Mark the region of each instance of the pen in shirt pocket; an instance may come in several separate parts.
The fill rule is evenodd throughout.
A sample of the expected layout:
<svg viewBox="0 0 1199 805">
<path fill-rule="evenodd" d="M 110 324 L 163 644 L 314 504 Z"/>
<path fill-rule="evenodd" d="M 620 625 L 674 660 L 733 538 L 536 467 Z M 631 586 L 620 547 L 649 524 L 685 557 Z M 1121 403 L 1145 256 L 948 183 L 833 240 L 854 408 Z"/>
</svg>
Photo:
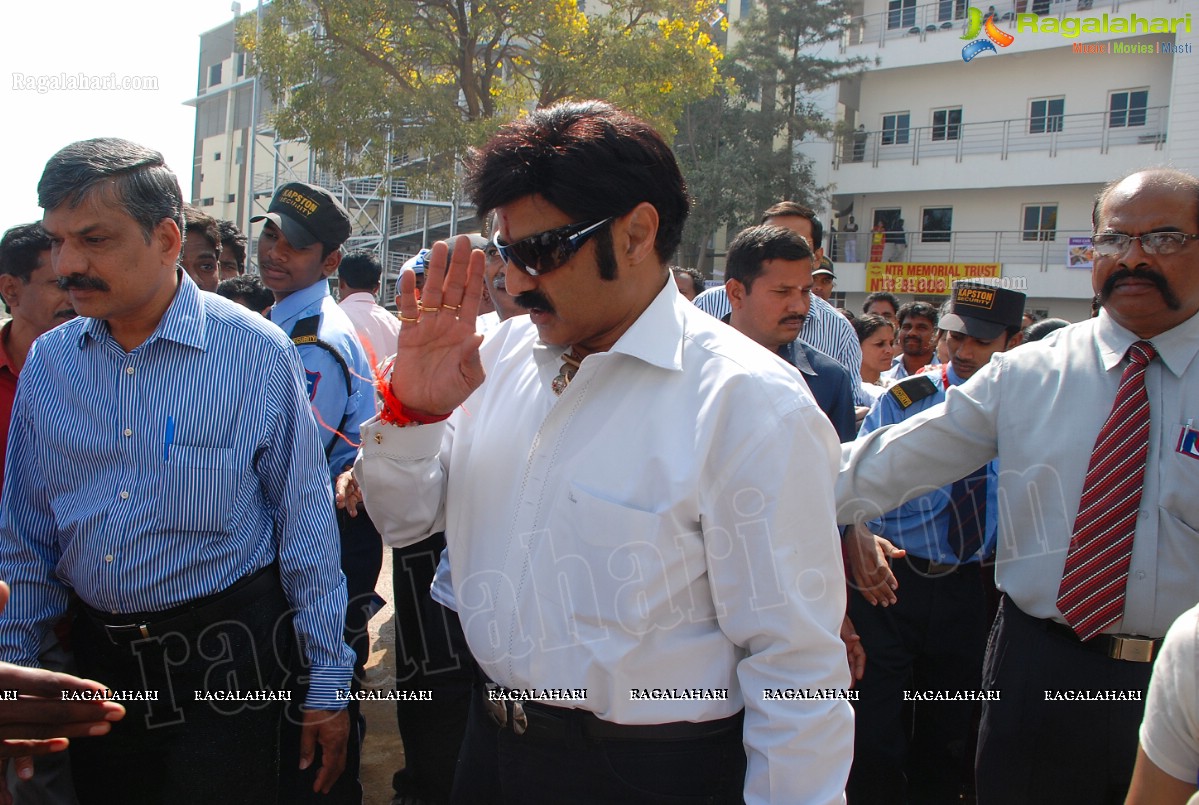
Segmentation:
<svg viewBox="0 0 1199 805">
<path fill-rule="evenodd" d="M 168 461 L 171 446 L 173 442 L 175 426 L 173 416 L 168 415 L 166 423 L 166 427 L 164 439 L 163 456 L 164 463 Z"/>
</svg>

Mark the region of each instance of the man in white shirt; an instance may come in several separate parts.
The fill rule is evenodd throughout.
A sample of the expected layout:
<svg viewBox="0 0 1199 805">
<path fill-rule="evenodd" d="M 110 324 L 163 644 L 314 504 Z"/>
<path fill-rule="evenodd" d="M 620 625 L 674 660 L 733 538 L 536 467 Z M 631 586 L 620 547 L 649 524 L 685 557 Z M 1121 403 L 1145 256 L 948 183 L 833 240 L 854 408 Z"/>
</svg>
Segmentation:
<svg viewBox="0 0 1199 805">
<path fill-rule="evenodd" d="M 481 347 L 474 326 L 485 255 L 458 247 L 447 271 L 444 245 L 435 245 L 419 307 L 410 276 L 401 278 L 401 336 L 386 410 L 366 425 L 356 470 L 367 504 L 389 538 L 409 542 L 445 528 L 458 611 L 471 652 L 501 692 L 472 715 L 461 764 L 494 775 L 500 802 L 841 803 L 851 752 L 852 715 L 843 693 L 850 682 L 838 629 L 845 608 L 844 578 L 831 504 L 837 438 L 797 374 L 753 342 L 695 309 L 674 288 L 667 265 L 681 237 L 688 206 L 684 183 L 670 148 L 647 124 L 600 102 L 540 109 L 504 128 L 476 157 L 467 183 L 480 214 L 496 211 L 495 241 L 507 263 L 507 289 L 530 314 L 503 322 Z"/>
<path fill-rule="evenodd" d="M 377 257 L 371 252 L 359 250 L 344 256 L 338 269 L 338 287 L 339 305 L 349 318 L 372 366 L 376 365 L 394 352 L 399 332 L 399 322 L 395 315 L 376 303 L 380 287 L 382 267 Z"/>
<path fill-rule="evenodd" d="M 837 493 L 841 516 L 872 518 L 999 457 L 1000 517 L 996 559 L 997 585 L 1005 595 L 988 646 L 982 684 L 995 698 L 985 701 L 976 763 L 978 803 L 1121 802 L 1129 785 L 1152 658 L 1170 624 L 1194 603 L 1199 585 L 1199 451 L 1195 423 L 1199 394 L 1199 179 L 1173 170 L 1151 170 L 1129 176 L 1103 190 L 1095 206 L 1093 286 L 1103 305 L 1098 317 L 1058 330 L 1043 340 L 994 356 L 967 381 L 949 390 L 943 404 L 845 445 Z"/>
</svg>

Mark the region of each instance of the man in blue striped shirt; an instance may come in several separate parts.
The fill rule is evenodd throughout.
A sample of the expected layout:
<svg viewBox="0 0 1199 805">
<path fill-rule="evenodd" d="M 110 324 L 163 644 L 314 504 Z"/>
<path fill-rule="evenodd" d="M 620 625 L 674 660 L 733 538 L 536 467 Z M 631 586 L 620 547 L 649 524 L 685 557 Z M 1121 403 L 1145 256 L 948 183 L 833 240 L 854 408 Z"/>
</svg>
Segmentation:
<svg viewBox="0 0 1199 805">
<path fill-rule="evenodd" d="M 279 329 L 226 299 L 203 292 L 177 267 L 183 225 L 179 185 L 159 153 L 118 139 L 77 142 L 51 157 L 37 189 L 52 247 L 52 265 L 80 317 L 37 340 L 23 369 L 14 410 L 0 517 L 0 572 L 18 593 L 0 621 L 0 659 L 33 666 L 43 633 L 66 610 L 72 592 L 80 603 L 72 634 L 82 673 L 106 682 L 131 712 L 104 741 L 78 740 L 71 747 L 80 802 L 275 801 L 280 763 L 312 764 L 317 743 L 324 753 L 316 787 L 327 790 L 341 772 L 349 723 L 344 710 L 354 657 L 341 637 L 346 603 L 328 471 L 295 350 Z M 306 705 L 300 724 L 282 724 L 283 707 L 297 683 L 298 662 L 306 664 Z M 300 731 L 301 758 L 279 757 L 280 735 Z"/>
<path fill-rule="evenodd" d="M 867 408 L 872 404 L 872 398 L 861 388 L 861 348 L 854 329 L 847 319 L 825 300 L 814 296 L 800 335 L 800 339 L 836 360 L 849 372 L 855 405 Z M 823 226 L 812 209 L 791 201 L 783 201 L 772 206 L 764 213 L 761 222 L 790 229 L 805 238 L 814 252 L 814 265 L 818 264 L 823 254 L 822 242 Z M 726 317 L 732 309 L 723 285 L 702 292 L 693 301 L 697 307 L 718 318 Z"/>
</svg>

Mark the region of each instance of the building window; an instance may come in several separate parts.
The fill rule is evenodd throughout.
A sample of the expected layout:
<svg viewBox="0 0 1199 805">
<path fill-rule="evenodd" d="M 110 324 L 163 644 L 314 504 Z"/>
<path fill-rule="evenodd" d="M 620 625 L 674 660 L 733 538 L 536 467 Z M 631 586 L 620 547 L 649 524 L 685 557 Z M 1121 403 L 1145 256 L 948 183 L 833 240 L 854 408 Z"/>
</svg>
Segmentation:
<svg viewBox="0 0 1199 805">
<path fill-rule="evenodd" d="M 214 205 L 214 197 L 209 197 L 201 199 L 201 207 L 210 207 Z"/>
<path fill-rule="evenodd" d="M 1029 134 L 1037 134 L 1055 132 L 1059 132 L 1063 130 L 1064 98 L 1058 98 L 1033 99 L 1030 105 Z"/>
<path fill-rule="evenodd" d="M 243 77 L 245 74 L 245 68 L 246 54 L 240 52 L 235 55 L 235 72 L 237 77 Z"/>
<path fill-rule="evenodd" d="M 210 66 L 209 71 L 209 77 L 208 86 L 220 85 L 222 78 L 222 63 L 218 63 Z"/>
<path fill-rule="evenodd" d="M 1147 117 L 1148 89 L 1113 91 L 1109 99 L 1109 127 L 1114 128 L 1138 126 L 1145 126 Z"/>
<path fill-rule="evenodd" d="M 1038 204 L 1023 206 L 1023 241 L 1054 241 L 1056 237 L 1056 221 L 1058 208 L 1057 204 Z"/>
<path fill-rule="evenodd" d="M 907 111 L 884 115 L 882 119 L 881 145 L 905 144 L 909 143 L 910 115 Z"/>
<path fill-rule="evenodd" d="M 740 10 L 739 15 L 742 20 L 750 16 L 753 7 L 752 0 L 741 0 L 740 5 Z"/>
<path fill-rule="evenodd" d="M 215 152 L 213 157 L 214 161 L 220 161 L 221 159 L 221 152 Z"/>
<path fill-rule="evenodd" d="M 231 193 L 227 195 L 227 203 L 234 203 L 236 200 L 236 193 Z"/>
<path fill-rule="evenodd" d="M 941 22 L 949 21 L 963 18 L 966 14 L 966 0 L 938 0 L 938 21 Z"/>
<path fill-rule="evenodd" d="M 960 107 L 934 110 L 932 116 L 932 141 L 959 140 L 961 123 L 962 111 Z"/>
<path fill-rule="evenodd" d="M 938 207 L 936 208 L 922 208 L 921 242 L 928 243 L 950 243 L 952 226 L 952 207 Z"/>
<path fill-rule="evenodd" d="M 909 28 L 915 26 L 916 12 L 916 0 L 888 0 L 888 29 Z"/>
</svg>

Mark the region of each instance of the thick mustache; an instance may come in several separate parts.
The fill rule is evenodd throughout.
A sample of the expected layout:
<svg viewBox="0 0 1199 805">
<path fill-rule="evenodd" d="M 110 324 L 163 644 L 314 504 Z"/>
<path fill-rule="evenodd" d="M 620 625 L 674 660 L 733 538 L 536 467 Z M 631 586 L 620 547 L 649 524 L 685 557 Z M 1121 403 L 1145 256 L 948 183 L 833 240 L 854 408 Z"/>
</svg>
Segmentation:
<svg viewBox="0 0 1199 805">
<path fill-rule="evenodd" d="M 531 310 L 535 309 L 542 310 L 551 314 L 555 312 L 553 306 L 545 296 L 538 291 L 530 290 L 521 293 L 515 296 L 514 300 L 518 305 L 527 310 Z"/>
<path fill-rule="evenodd" d="M 74 274 L 58 278 L 57 283 L 58 287 L 63 290 L 91 290 L 106 291 L 110 290 L 108 285 L 104 281 L 94 277 L 78 274 Z"/>
<path fill-rule="evenodd" d="M 805 317 L 796 315 L 797 316 L 789 316 L 785 317 L 779 321 L 779 325 L 794 324 L 798 324 L 802 326 L 805 320 Z"/>
<path fill-rule="evenodd" d="M 1167 307 L 1172 310 L 1180 310 L 1181 302 L 1163 275 L 1155 271 L 1147 269 L 1136 270 L 1125 268 L 1121 268 L 1109 275 L 1105 281 L 1100 291 L 1100 305 L 1104 304 L 1113 292 L 1117 283 L 1126 279 L 1132 279 L 1149 281 L 1159 290 Z"/>
</svg>

